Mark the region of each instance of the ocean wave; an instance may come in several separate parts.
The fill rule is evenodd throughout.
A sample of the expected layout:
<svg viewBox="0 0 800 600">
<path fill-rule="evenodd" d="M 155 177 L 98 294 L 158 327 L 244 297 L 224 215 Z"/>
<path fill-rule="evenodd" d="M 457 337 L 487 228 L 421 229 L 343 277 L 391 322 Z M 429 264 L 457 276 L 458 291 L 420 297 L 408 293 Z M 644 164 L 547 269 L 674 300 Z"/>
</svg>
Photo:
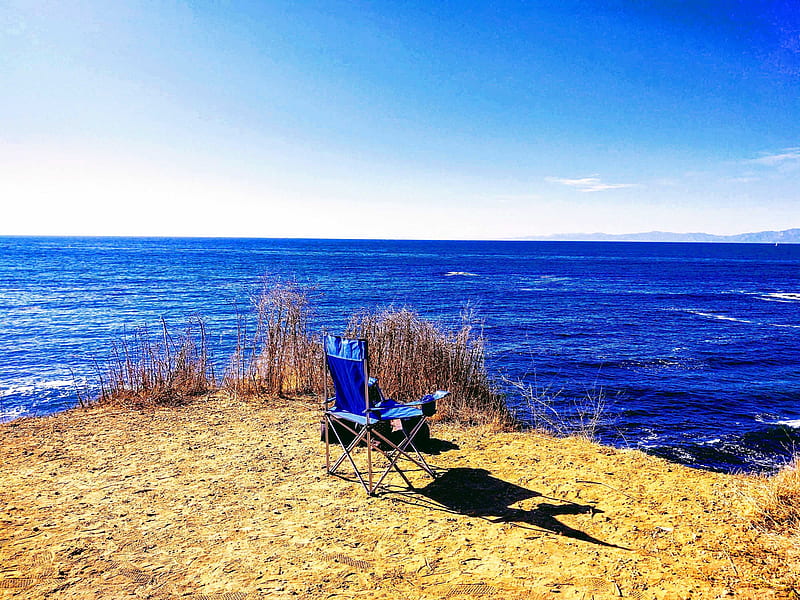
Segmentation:
<svg viewBox="0 0 800 600">
<path fill-rule="evenodd" d="M 713 446 L 722 443 L 722 439 L 717 437 L 711 439 L 698 441 L 697 444 L 699 446 Z"/>
<path fill-rule="evenodd" d="M 770 327 L 783 328 L 800 329 L 800 325 L 792 324 L 771 323 L 767 322 L 753 320 L 734 317 L 713 312 L 708 312 L 688 309 L 684 309 L 684 312 L 706 318 L 724 321 L 742 323 Z"/>
<path fill-rule="evenodd" d="M 610 368 L 615 367 L 632 371 L 639 372 L 676 371 L 695 371 L 707 368 L 707 362 L 701 359 L 690 357 L 654 357 L 646 359 L 628 359 L 617 361 L 608 361 L 603 365 Z"/>
<path fill-rule="evenodd" d="M 28 412 L 25 407 L 19 406 L 13 407 L 0 409 L 0 423 L 5 423 L 21 417 L 26 416 Z"/>
<path fill-rule="evenodd" d="M 781 420 L 772 422 L 771 424 L 776 425 L 789 427 L 795 429 L 800 429 L 800 419 L 789 419 L 787 420 Z"/>
<path fill-rule="evenodd" d="M 32 395 L 38 392 L 73 390 L 77 385 L 81 386 L 86 384 L 85 378 L 77 378 L 76 380 L 68 379 L 38 380 L 21 382 L 7 387 L 0 388 L 0 398 L 21 395 Z"/>
<path fill-rule="evenodd" d="M 726 321 L 735 322 L 745 323 L 750 324 L 755 324 L 755 322 L 751 320 L 732 317 L 725 315 L 717 313 L 692 310 L 687 310 L 688 313 L 703 317 Z"/>
<path fill-rule="evenodd" d="M 791 303 L 795 303 L 800 302 L 800 293 L 793 293 L 776 292 L 772 293 L 762 294 L 761 293 L 760 298 L 764 300 L 776 302 Z"/>
<path fill-rule="evenodd" d="M 86 391 L 89 379 L 85 377 L 76 377 L 74 380 L 70 378 L 38 379 L 21 379 L 11 384 L 0 387 L 0 424 L 19 418 L 44 415 L 70 408 L 78 404 L 80 390 Z"/>
<path fill-rule="evenodd" d="M 27 385 L 18 385 L 0 389 L 0 398 L 16 395 L 30 394 L 34 392 L 36 388 L 35 386 L 26 384 Z"/>
<path fill-rule="evenodd" d="M 474 273 L 462 271 L 451 271 L 444 274 L 445 277 L 463 276 L 464 277 L 479 277 L 479 275 Z"/>
<path fill-rule="evenodd" d="M 679 440 L 668 434 L 654 443 L 648 438 L 637 443 L 638 448 L 648 453 L 698 468 L 726 472 L 746 470 L 768 473 L 776 472 L 793 454 L 793 448 L 800 439 L 795 428 L 788 432 L 785 428 L 772 424 L 755 430 L 734 432 L 718 437 L 694 438 L 687 436 L 683 440 Z"/>
</svg>

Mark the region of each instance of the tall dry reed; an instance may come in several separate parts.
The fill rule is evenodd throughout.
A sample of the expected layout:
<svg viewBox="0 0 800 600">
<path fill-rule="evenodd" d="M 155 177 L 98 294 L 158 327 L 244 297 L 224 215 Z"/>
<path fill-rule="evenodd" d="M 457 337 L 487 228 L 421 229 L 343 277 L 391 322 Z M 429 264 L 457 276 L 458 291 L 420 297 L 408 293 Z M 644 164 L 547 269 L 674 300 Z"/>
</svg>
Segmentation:
<svg viewBox="0 0 800 600">
<path fill-rule="evenodd" d="M 361 312 L 352 317 L 347 327 L 346 336 L 367 339 L 371 374 L 378 378 L 381 388 L 386 395 L 402 402 L 413 401 L 438 389 L 449 390 L 451 395 L 440 401 L 437 407 L 438 417 L 443 420 L 465 424 L 491 424 L 503 428 L 510 427 L 513 421 L 501 395 L 490 379 L 485 366 L 484 341 L 481 328 L 476 326 L 470 313 L 463 314 L 461 327 L 452 333 L 406 309 L 390 309 L 378 312 Z"/>
<path fill-rule="evenodd" d="M 589 389 L 583 396 L 568 398 L 563 396 L 561 391 L 553 391 L 548 388 L 539 388 L 535 382 L 533 384 L 505 378 L 504 383 L 519 399 L 519 409 L 523 416 L 520 417 L 531 429 L 554 436 L 561 437 L 574 436 L 596 441 L 598 428 L 605 423 L 606 412 L 606 398 L 603 389 Z"/>
<path fill-rule="evenodd" d="M 345 336 L 366 338 L 369 344 L 370 374 L 378 377 L 385 394 L 399 401 L 413 401 L 438 389 L 448 390 L 452 394 L 438 403 L 438 419 L 465 424 L 490 424 L 503 428 L 512 427 L 514 421 L 501 395 L 486 371 L 483 333 L 469 313 L 463 314 L 460 328 L 451 332 L 407 309 L 390 309 L 377 312 L 359 312 L 350 319 Z M 253 300 L 253 317 L 240 317 L 235 350 L 222 382 L 223 387 L 237 397 L 259 397 L 292 396 L 321 393 L 323 386 L 323 356 L 320 333 L 311 331 L 310 289 L 297 284 L 265 281 L 260 292 Z M 163 322 L 161 340 L 153 340 L 145 329 L 135 332 L 132 343 L 127 337 L 114 346 L 109 370 L 101 377 L 101 401 L 131 404 L 155 404 L 174 403 L 214 389 L 215 381 L 209 360 L 202 321 L 196 320 L 179 340 L 173 340 Z M 195 337 L 194 330 L 199 330 L 199 341 Z"/>
<path fill-rule="evenodd" d="M 286 283 L 265 281 L 259 295 L 252 299 L 256 323 L 248 330 L 248 319 L 240 318 L 237 345 L 229 368 L 223 380 L 224 387 L 238 396 L 279 396 L 308 394 L 317 392 L 321 386 L 322 353 L 320 340 L 310 334 L 309 321 L 312 314 L 309 303 L 309 289 L 292 282 Z"/>
<path fill-rule="evenodd" d="M 762 530 L 787 535 L 800 536 L 800 455 L 795 455 L 792 461 L 776 474 L 768 477 L 757 477 L 748 496 L 751 507 L 751 520 L 755 526 Z"/>
<path fill-rule="evenodd" d="M 205 326 L 201 319 L 195 318 L 188 321 L 182 333 L 174 338 L 163 319 L 159 338 L 152 337 L 147 328 L 138 329 L 131 335 L 125 335 L 112 346 L 111 358 L 104 368 L 99 367 L 100 385 L 99 403 L 111 403 L 134 407 L 181 404 L 190 398 L 206 393 L 215 388 L 216 383 L 206 341 Z"/>
</svg>

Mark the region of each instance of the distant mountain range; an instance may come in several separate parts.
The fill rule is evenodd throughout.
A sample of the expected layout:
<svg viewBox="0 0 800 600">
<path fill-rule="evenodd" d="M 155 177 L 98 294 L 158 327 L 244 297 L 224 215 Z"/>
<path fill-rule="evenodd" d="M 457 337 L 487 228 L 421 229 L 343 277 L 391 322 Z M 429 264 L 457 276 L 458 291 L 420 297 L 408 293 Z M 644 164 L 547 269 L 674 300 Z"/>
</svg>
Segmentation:
<svg viewBox="0 0 800 600">
<path fill-rule="evenodd" d="M 789 244 L 800 243 L 800 227 L 781 231 L 765 231 L 732 235 L 717 235 L 702 233 L 677 233 L 654 231 L 645 233 L 625 234 L 584 233 L 568 234 L 561 234 L 546 236 L 529 236 L 522 239 L 528 240 L 551 241 L 625 241 L 648 242 L 710 242 L 733 243 L 748 243 Z"/>
</svg>

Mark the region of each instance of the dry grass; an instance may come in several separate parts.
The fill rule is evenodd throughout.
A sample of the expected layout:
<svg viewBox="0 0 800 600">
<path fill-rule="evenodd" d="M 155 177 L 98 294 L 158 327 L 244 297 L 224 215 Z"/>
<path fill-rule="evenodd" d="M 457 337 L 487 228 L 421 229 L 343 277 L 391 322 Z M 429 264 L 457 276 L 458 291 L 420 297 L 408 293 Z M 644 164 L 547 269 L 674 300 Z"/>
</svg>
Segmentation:
<svg viewBox="0 0 800 600">
<path fill-rule="evenodd" d="M 391 309 L 379 312 L 364 311 L 353 316 L 346 329 L 345 336 L 367 338 L 369 344 L 370 374 L 377 377 L 385 394 L 399 401 L 413 401 L 438 389 L 448 390 L 452 395 L 439 403 L 439 419 L 466 424 L 490 423 L 507 428 L 513 422 L 502 398 L 491 382 L 486 370 L 482 333 L 465 314 L 460 330 L 451 333 L 405 309 Z M 311 334 L 310 321 L 313 314 L 309 302 L 310 289 L 297 284 L 266 281 L 259 296 L 254 299 L 255 323 L 250 333 L 244 319 L 240 322 L 237 347 L 223 382 L 224 388 L 239 397 L 269 397 L 320 394 L 323 388 L 323 356 L 320 336 Z"/>
<path fill-rule="evenodd" d="M 205 326 L 201 319 L 190 319 L 180 337 L 174 338 L 169 332 L 166 321 L 162 320 L 160 339 L 154 339 L 146 328 L 139 329 L 130 336 L 124 335 L 112 348 L 112 356 L 104 370 L 100 369 L 100 393 L 97 399 L 99 403 L 110 403 L 134 407 L 180 404 L 191 398 L 204 394 L 216 387 L 215 378 L 206 343 Z"/>
<path fill-rule="evenodd" d="M 360 312 L 350 319 L 345 335 L 365 338 L 369 341 L 370 374 L 377 377 L 385 394 L 401 402 L 413 401 L 439 389 L 448 390 L 452 394 L 439 402 L 437 418 L 453 423 L 492 425 L 499 429 L 512 427 L 514 422 L 502 396 L 486 371 L 483 334 L 470 315 L 464 314 L 460 328 L 451 332 L 407 309 L 391 309 L 379 312 Z M 236 348 L 221 384 L 227 391 L 240 398 L 269 398 L 321 394 L 323 387 L 323 356 L 320 336 L 311 334 L 310 289 L 297 284 L 265 281 L 260 293 L 253 300 L 253 319 L 240 318 Z M 203 322 L 195 319 L 178 340 L 174 340 L 162 322 L 162 340 L 153 341 L 146 329 L 135 332 L 132 341 L 125 337 L 113 349 L 109 367 L 101 378 L 100 401 L 132 405 L 174 404 L 214 389 L 216 385 L 208 355 Z M 195 339 L 195 330 L 199 330 L 199 340 Z"/>
<path fill-rule="evenodd" d="M 316 393 L 321 387 L 322 350 L 320 341 L 310 334 L 309 323 L 311 312 L 308 296 L 309 290 L 294 283 L 271 283 L 265 280 L 260 294 L 254 299 L 255 325 L 250 335 L 245 320 L 240 321 L 236 350 L 223 382 L 224 388 L 238 396 L 268 397 Z"/>
<path fill-rule="evenodd" d="M 792 461 L 776 474 L 769 477 L 758 478 L 750 494 L 752 509 L 751 520 L 756 527 L 766 531 L 788 535 L 800 535 L 800 455 L 795 455 Z"/>
<path fill-rule="evenodd" d="M 350 319 L 345 336 L 366 338 L 369 342 L 370 374 L 377 377 L 385 394 L 399 401 L 414 401 L 439 389 L 449 390 L 452 394 L 439 402 L 437 418 L 453 423 L 494 425 L 498 428 L 511 428 L 515 423 L 502 397 L 486 371 L 483 333 L 468 313 L 463 314 L 461 327 L 451 332 L 407 309 L 391 309 L 379 312 L 360 312 Z M 221 384 L 227 391 L 240 398 L 269 398 L 321 394 L 323 387 L 323 355 L 320 335 L 311 333 L 310 289 L 297 284 L 265 281 L 260 292 L 253 300 L 253 319 L 240 318 L 236 348 Z M 113 348 L 109 367 L 101 378 L 100 401 L 134 405 L 179 403 L 186 399 L 212 390 L 216 385 L 209 361 L 202 321 L 196 320 L 176 342 L 162 322 L 162 340 L 153 341 L 145 328 L 135 333 L 132 342 L 126 337 Z M 199 330 L 199 340 L 195 339 L 194 330 Z"/>
<path fill-rule="evenodd" d="M 465 424 L 492 424 L 504 429 L 510 427 L 513 421 L 502 396 L 489 377 L 485 365 L 484 341 L 481 329 L 473 325 L 471 314 L 463 315 L 461 328 L 454 332 L 450 332 L 406 309 L 390 309 L 380 312 L 363 312 L 353 316 L 346 330 L 347 336 L 367 339 L 370 359 L 370 374 L 378 378 L 381 387 L 386 395 L 400 401 L 413 401 L 438 389 L 449 390 L 451 395 L 438 402 L 438 419 Z"/>
</svg>

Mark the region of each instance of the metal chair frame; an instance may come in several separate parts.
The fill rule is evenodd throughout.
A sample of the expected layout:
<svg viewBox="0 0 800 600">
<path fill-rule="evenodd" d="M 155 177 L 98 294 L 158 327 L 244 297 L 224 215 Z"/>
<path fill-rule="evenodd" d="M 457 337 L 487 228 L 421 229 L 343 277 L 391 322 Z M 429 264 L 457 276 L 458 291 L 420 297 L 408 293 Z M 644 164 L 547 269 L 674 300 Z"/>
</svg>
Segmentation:
<svg viewBox="0 0 800 600">
<path fill-rule="evenodd" d="M 413 415 L 420 418 L 410 432 L 404 433 L 404 439 L 398 443 L 389 438 L 376 428 L 377 424 L 387 422 L 390 418 L 392 408 L 398 408 L 396 403 L 386 408 L 371 406 L 369 390 L 370 385 L 367 341 L 363 340 L 353 340 L 363 345 L 363 363 L 364 385 L 363 389 L 364 409 L 362 415 L 334 411 L 337 396 L 329 397 L 328 377 L 323 377 L 325 383 L 323 392 L 324 428 L 326 451 L 326 473 L 340 475 L 336 472 L 347 459 L 350 463 L 358 480 L 369 495 L 374 495 L 389 473 L 394 470 L 399 474 L 409 488 L 415 487 L 397 463 L 401 458 L 410 461 L 434 479 L 436 474 L 422 455 L 414 443 L 414 439 L 426 422 L 428 416 L 420 410 L 420 414 Z M 359 468 L 353 455 L 356 448 L 362 442 L 366 443 L 366 479 Z M 428 396 L 416 402 L 401 404 L 402 407 L 422 406 L 445 396 L 448 392 L 437 392 L 436 395 Z M 331 451 L 331 432 L 344 451 L 332 464 Z M 388 464 L 376 471 L 373 461 L 373 455 L 376 451 L 386 459 Z M 342 427 L 353 435 L 353 439 L 346 444 L 337 428 Z M 331 378 L 337 377 L 329 364 L 329 355 L 326 348 L 324 369 L 331 374 Z"/>
</svg>

